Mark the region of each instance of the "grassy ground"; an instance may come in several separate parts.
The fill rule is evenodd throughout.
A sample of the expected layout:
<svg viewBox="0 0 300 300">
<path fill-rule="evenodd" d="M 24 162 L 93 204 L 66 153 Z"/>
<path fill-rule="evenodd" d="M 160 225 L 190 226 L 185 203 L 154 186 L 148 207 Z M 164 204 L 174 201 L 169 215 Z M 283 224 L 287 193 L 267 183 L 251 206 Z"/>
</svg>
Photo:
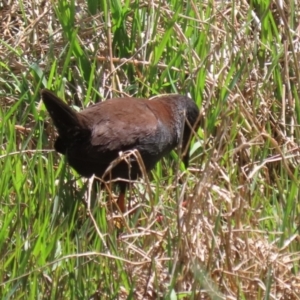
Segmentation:
<svg viewBox="0 0 300 300">
<path fill-rule="evenodd" d="M 299 151 L 298 147 L 300 115 L 299 88 L 299 5 L 292 1 L 282 8 L 279 1 L 183 1 L 179 0 L 159 1 L 65 1 L 12 0 L 0 3 L 0 167 L 0 295 L 4 299 L 300 299 L 299 192 Z M 100 100 L 127 95 L 143 97 L 166 93 L 189 93 L 201 109 L 202 125 L 193 139 L 191 166 L 187 171 L 176 164 L 175 154 L 163 160 L 148 177 L 134 184 L 127 196 L 141 208 L 136 216 L 117 219 L 106 206 L 109 188 L 94 195 L 88 191 L 88 183 L 77 175 L 53 149 L 55 130 L 40 99 L 39 90 L 48 87 L 78 109 Z M 188 209 L 180 208 L 182 199 L 190 199 Z M 157 214 L 163 214 L 163 221 L 156 222 Z M 82 204 L 94 201 L 90 207 Z"/>
</svg>

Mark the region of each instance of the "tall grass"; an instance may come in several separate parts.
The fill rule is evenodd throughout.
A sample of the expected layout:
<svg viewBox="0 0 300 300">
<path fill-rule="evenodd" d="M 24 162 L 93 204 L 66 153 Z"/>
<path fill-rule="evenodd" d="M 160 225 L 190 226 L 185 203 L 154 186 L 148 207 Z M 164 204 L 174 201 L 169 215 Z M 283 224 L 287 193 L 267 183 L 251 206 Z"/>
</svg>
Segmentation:
<svg viewBox="0 0 300 300">
<path fill-rule="evenodd" d="M 35 0 L 27 0 L 0 7 L 0 14 L 7 24 L 0 37 L 0 163 L 1 167 L 0 192 L 0 289 L 1 299 L 260 299 L 299 298 L 299 237 L 298 233 L 299 197 L 298 163 L 299 111 L 298 22 L 297 4 L 283 7 L 273 1 L 151 1 L 59 1 L 39 3 Z M 100 100 L 127 95 L 145 97 L 166 93 L 189 94 L 201 109 L 202 123 L 192 142 L 190 169 L 186 170 L 180 166 L 175 152 L 161 161 L 147 178 L 133 184 L 126 197 L 140 208 L 135 215 L 117 217 L 110 212 L 106 202 L 114 196 L 109 186 L 96 194 L 89 193 L 90 183 L 79 177 L 53 149 L 55 131 L 38 93 L 41 88 L 50 88 L 77 110 Z M 187 209 L 179 204 L 189 199 Z M 145 183 L 150 181 L 150 191 Z M 158 215 L 164 215 L 158 223 Z"/>
</svg>

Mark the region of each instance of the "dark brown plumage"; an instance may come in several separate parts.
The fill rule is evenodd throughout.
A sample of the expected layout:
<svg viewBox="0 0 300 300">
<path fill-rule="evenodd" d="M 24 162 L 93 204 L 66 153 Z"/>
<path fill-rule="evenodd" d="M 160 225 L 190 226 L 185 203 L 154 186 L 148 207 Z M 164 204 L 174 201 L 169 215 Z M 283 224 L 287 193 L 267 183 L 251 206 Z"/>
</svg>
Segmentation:
<svg viewBox="0 0 300 300">
<path fill-rule="evenodd" d="M 133 98 L 117 98 L 98 103 L 89 107 L 78 113 L 72 109 L 54 94 L 45 88 L 41 93 L 43 101 L 58 131 L 59 135 L 55 143 L 56 151 L 66 156 L 69 164 L 81 175 L 85 177 L 90 177 L 94 174 L 98 177 L 102 177 L 105 171 L 113 160 L 119 157 L 119 152 L 129 150 L 137 149 L 142 157 L 146 170 L 150 171 L 160 159 L 178 145 L 183 131 L 182 150 L 188 146 L 191 134 L 190 126 L 197 127 L 199 112 L 198 108 L 194 102 L 186 96 L 178 95 L 168 95 L 149 100 Z M 111 170 L 111 179 L 121 178 L 135 180 L 141 173 L 138 162 L 132 157 L 130 162 L 131 166 L 129 173 L 128 163 L 122 161 Z M 125 212 L 124 195 L 127 183 L 123 181 L 118 181 L 120 192 L 118 203 L 121 210 Z M 182 158 L 187 168 L 189 160 L 189 150 Z"/>
</svg>

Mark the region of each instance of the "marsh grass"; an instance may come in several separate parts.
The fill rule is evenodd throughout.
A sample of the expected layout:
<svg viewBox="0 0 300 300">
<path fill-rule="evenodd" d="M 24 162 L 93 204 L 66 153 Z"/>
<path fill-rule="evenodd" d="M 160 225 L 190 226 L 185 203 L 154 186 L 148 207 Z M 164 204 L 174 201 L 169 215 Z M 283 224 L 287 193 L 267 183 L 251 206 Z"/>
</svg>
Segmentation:
<svg viewBox="0 0 300 300">
<path fill-rule="evenodd" d="M 297 1 L 283 7 L 272 1 L 115 1 L 68 1 L 40 2 L 36 0 L 12 1 L 0 5 L 1 34 L 0 39 L 0 161 L 1 169 L 0 192 L 0 287 L 1 299 L 299 299 L 299 189 L 298 168 L 299 108 L 299 14 Z M 78 110 L 100 100 L 127 95 L 146 97 L 167 93 L 189 94 L 201 109 L 201 127 L 193 137 L 190 168 L 185 171 L 174 152 L 159 163 L 150 175 L 133 184 L 126 197 L 139 208 L 135 215 L 115 218 L 106 202 L 116 197 L 110 186 L 97 193 L 89 193 L 90 183 L 79 177 L 53 149 L 55 130 L 40 99 L 40 88 L 49 88 Z M 188 206 L 182 209 L 180 202 L 189 200 Z"/>
</svg>

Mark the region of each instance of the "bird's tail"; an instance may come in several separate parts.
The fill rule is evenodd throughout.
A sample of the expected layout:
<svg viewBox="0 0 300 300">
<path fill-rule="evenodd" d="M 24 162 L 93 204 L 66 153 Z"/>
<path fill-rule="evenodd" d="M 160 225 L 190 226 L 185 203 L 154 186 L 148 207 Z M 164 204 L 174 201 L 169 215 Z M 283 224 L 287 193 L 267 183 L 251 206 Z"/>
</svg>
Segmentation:
<svg viewBox="0 0 300 300">
<path fill-rule="evenodd" d="M 47 110 L 49 113 L 54 123 L 58 130 L 59 134 L 63 136 L 72 128 L 80 126 L 80 123 L 76 112 L 73 110 L 65 103 L 58 97 L 50 91 L 44 88 L 41 92 L 42 98 Z"/>
</svg>

